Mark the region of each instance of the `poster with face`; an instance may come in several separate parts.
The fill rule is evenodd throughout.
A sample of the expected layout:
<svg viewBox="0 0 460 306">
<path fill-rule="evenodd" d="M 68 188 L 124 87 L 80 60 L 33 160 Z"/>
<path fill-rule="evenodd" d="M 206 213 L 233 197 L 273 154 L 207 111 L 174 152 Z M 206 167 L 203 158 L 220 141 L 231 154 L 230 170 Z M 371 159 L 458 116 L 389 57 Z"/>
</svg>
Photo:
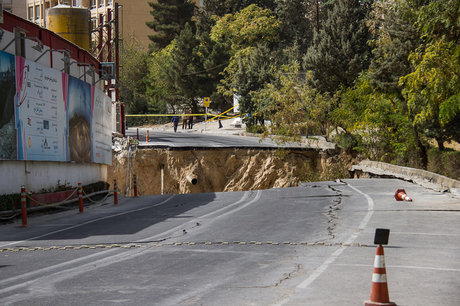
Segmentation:
<svg viewBox="0 0 460 306">
<path fill-rule="evenodd" d="M 66 111 L 63 95 L 62 72 L 38 64 L 20 57 L 16 57 L 16 97 L 15 106 L 18 149 L 17 159 L 22 160 L 67 161 L 66 152 L 67 145 L 66 134 L 67 125 L 66 120 Z"/>
<path fill-rule="evenodd" d="M 96 163 L 111 164 L 112 141 L 111 132 L 111 121 L 112 117 L 111 113 L 112 103 L 110 98 L 97 88 L 93 87 L 92 90 L 92 131 L 93 140 L 92 149 L 93 154 L 92 161 Z"/>
<path fill-rule="evenodd" d="M 91 87 L 89 84 L 69 75 L 68 82 L 67 104 L 68 132 L 69 160 L 79 162 L 92 162 L 92 138 L 91 125 L 92 121 L 91 114 L 92 116 Z"/>
<path fill-rule="evenodd" d="M 15 79 L 15 56 L 11 54 L 0 51 L 0 160 L 13 160 L 17 158 L 16 141 L 16 135 L 14 109 L 16 88 Z"/>
</svg>

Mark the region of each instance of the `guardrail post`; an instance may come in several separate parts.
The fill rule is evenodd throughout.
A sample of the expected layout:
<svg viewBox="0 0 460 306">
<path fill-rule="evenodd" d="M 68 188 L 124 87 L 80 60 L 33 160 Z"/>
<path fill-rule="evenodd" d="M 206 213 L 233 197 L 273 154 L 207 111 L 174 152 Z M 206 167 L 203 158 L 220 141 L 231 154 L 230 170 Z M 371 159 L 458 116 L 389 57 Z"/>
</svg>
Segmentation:
<svg viewBox="0 0 460 306">
<path fill-rule="evenodd" d="M 117 191 L 118 187 L 117 186 L 117 182 L 115 178 L 114 180 L 114 205 L 117 205 L 118 203 L 118 198 Z"/>
<path fill-rule="evenodd" d="M 146 142 L 149 142 L 149 131 L 147 128 L 146 135 Z"/>
<path fill-rule="evenodd" d="M 137 140 L 139 140 L 139 128 L 137 128 Z"/>
<path fill-rule="evenodd" d="M 138 195 L 137 187 L 137 183 L 136 174 L 133 174 L 133 178 L 134 192 L 134 197 L 137 197 Z"/>
<path fill-rule="evenodd" d="M 80 181 L 78 184 L 78 189 L 79 205 L 79 213 L 83 213 L 84 210 L 83 201 L 82 187 Z"/>
<path fill-rule="evenodd" d="M 26 227 L 27 225 L 27 215 L 26 196 L 26 190 L 24 185 L 22 185 L 21 188 L 21 202 L 22 220 L 22 227 Z"/>
</svg>

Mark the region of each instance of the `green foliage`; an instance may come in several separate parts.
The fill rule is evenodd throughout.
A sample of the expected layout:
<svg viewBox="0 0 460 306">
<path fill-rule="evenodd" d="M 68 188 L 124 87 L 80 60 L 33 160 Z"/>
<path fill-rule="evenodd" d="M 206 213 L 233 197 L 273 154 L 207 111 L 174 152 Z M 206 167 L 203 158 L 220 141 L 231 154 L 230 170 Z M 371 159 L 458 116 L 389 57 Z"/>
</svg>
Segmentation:
<svg viewBox="0 0 460 306">
<path fill-rule="evenodd" d="M 380 0 L 374 1 L 371 14 L 367 23 L 373 36 L 371 41 L 372 51 L 374 58 L 370 65 L 368 73 L 371 78 L 371 83 L 383 92 L 400 94 L 400 88 L 398 84 L 400 77 L 411 72 L 409 57 L 410 53 L 414 51 L 420 43 L 420 35 L 415 25 L 416 17 L 414 12 L 421 6 L 407 1 L 391 1 Z"/>
<path fill-rule="evenodd" d="M 168 105 L 174 110 L 180 102 L 178 95 L 173 83 L 170 79 L 170 72 L 172 65 L 172 51 L 174 48 L 174 42 L 167 47 L 161 50 L 152 53 L 150 59 L 148 67 L 149 67 L 149 72 L 147 80 L 147 94 L 150 98 L 149 104 L 150 112 L 166 112 Z"/>
<path fill-rule="evenodd" d="M 275 0 L 228 0 L 224 1 L 220 0 L 203 0 L 203 6 L 207 12 L 209 12 L 211 15 L 222 16 L 235 13 L 249 6 L 250 5 L 254 4 L 262 8 L 271 9 L 269 10 L 274 10 L 276 6 L 275 2 L 279 2 Z"/>
<path fill-rule="evenodd" d="M 460 141 L 460 99 L 459 95 L 460 81 L 460 47 L 457 42 L 460 35 L 460 21 L 459 16 L 460 2 L 451 0 L 442 1 L 433 0 L 414 12 L 417 21 L 413 23 L 417 28 L 424 43 L 419 46 L 409 57 L 412 67 L 412 72 L 400 78 L 399 85 L 403 87 L 402 92 L 408 103 L 409 112 L 413 118 L 413 123 L 424 135 L 437 141 L 438 146 L 442 151 L 445 141 L 453 140 Z"/>
<path fill-rule="evenodd" d="M 240 112 L 250 114 L 242 119 L 248 126 L 259 124 L 263 124 L 264 120 L 263 113 L 258 112 L 253 100 L 254 93 L 260 90 L 266 83 L 270 83 L 273 79 L 273 67 L 276 66 L 276 61 L 270 49 L 264 45 L 246 48 L 236 53 L 232 58 L 229 65 L 224 71 L 224 78 L 221 84 L 218 88 L 222 94 L 230 96 L 235 93 L 241 96 L 239 102 Z"/>
<path fill-rule="evenodd" d="M 389 162 L 397 160 L 403 163 L 410 162 L 414 165 L 420 165 L 419 158 L 416 153 L 416 136 L 414 133 L 410 119 L 405 114 L 405 103 L 397 95 L 382 93 L 374 88 L 368 75 L 364 74 L 357 81 L 355 87 L 341 92 L 341 100 L 340 105 L 334 112 L 334 116 L 336 124 L 344 128 L 347 133 L 360 136 L 353 139 L 355 145 L 354 150 L 361 152 L 367 157 L 374 160 L 379 160 Z"/>
<path fill-rule="evenodd" d="M 235 93 L 241 96 L 239 101 L 241 112 L 251 114 L 243 119 L 250 126 L 259 123 L 263 123 L 263 118 L 255 114 L 255 108 L 251 99 L 250 93 L 258 90 L 263 87 L 265 83 L 270 82 L 272 75 L 271 71 L 273 63 L 276 61 L 268 45 L 278 41 L 278 31 L 280 23 L 269 9 L 263 9 L 255 5 L 251 5 L 240 11 L 234 14 L 228 14 L 220 18 L 216 18 L 216 24 L 212 27 L 210 35 L 212 40 L 225 46 L 230 50 L 231 57 L 228 64 L 223 73 L 224 77 L 218 89 L 221 94 L 231 97 Z"/>
<path fill-rule="evenodd" d="M 370 61 L 370 49 L 367 43 L 370 37 L 365 22 L 369 10 L 369 6 L 366 1 L 354 0 L 338 0 L 328 12 L 327 18 L 318 31 L 315 32 L 312 45 L 308 50 L 304 58 L 304 69 L 313 71 L 316 87 L 323 92 L 335 93 L 341 86 L 351 86 L 358 75 L 361 71 L 367 68 Z"/>
<path fill-rule="evenodd" d="M 264 118 L 270 120 L 271 123 L 267 130 L 266 134 L 282 136 L 280 141 L 300 141 L 302 136 L 315 135 L 325 135 L 331 123 L 330 118 L 331 111 L 336 100 L 330 97 L 326 94 L 321 94 L 317 89 L 310 86 L 309 83 L 312 77 L 311 72 L 306 75 L 300 72 L 298 65 L 283 65 L 276 73 L 274 80 L 270 83 L 266 83 L 263 89 L 251 93 L 251 97 L 255 101 L 256 115 Z"/>
<path fill-rule="evenodd" d="M 277 1 L 277 5 L 275 11 L 276 14 L 281 23 L 280 28 L 280 40 L 281 44 L 287 47 L 296 48 L 298 53 L 296 60 L 300 62 L 303 55 L 311 44 L 313 37 L 313 30 L 317 22 L 317 14 L 318 14 L 316 5 L 318 1 L 291 0 L 289 1 Z"/>
<path fill-rule="evenodd" d="M 215 26 L 211 29 L 210 37 L 215 41 L 227 42 L 235 54 L 240 50 L 254 45 L 260 43 L 270 44 L 278 41 L 278 32 L 280 25 L 280 23 L 269 9 L 263 9 L 253 4 L 234 14 L 229 14 L 217 19 Z"/>
<path fill-rule="evenodd" d="M 198 109 L 198 98 L 210 95 L 213 107 L 223 108 L 231 102 L 234 94 L 239 95 L 240 108 L 248 130 L 269 135 L 280 135 L 282 141 L 299 140 L 308 135 L 327 135 L 335 130 L 338 143 L 348 150 L 355 150 L 372 159 L 418 167 L 426 167 L 430 145 L 435 139 L 441 152 L 445 141 L 452 140 L 460 141 L 460 80 L 459 14 L 460 0 L 326 0 L 261 0 L 227 1 L 205 0 L 202 9 L 196 10 L 193 18 L 171 17 L 167 8 L 177 12 L 177 5 L 188 1 L 163 0 L 158 3 L 157 17 L 153 17 L 172 35 L 159 32 L 159 37 L 163 42 L 151 55 L 147 63 L 148 75 L 145 83 L 135 77 L 143 73 L 134 52 L 127 76 L 124 99 L 132 101 L 143 101 L 136 96 L 143 92 L 150 112 L 182 112 L 183 107 Z M 141 113 L 146 108 L 143 102 L 129 102 L 130 107 Z"/>
<path fill-rule="evenodd" d="M 422 48 L 411 54 L 410 59 L 415 69 L 412 73 L 400 78 L 400 84 L 403 88 L 402 92 L 408 103 L 409 111 L 414 119 L 413 124 L 416 126 L 428 136 L 436 139 L 438 145 L 442 150 L 444 141 L 453 139 L 460 142 L 460 123 L 456 119 L 460 118 L 460 101 L 459 97 L 460 79 L 460 46 L 451 42 L 447 42 L 443 40 L 439 40 L 428 44 L 425 48 Z"/>
<path fill-rule="evenodd" d="M 147 2 L 152 9 L 150 13 L 153 17 L 153 21 L 146 22 L 146 25 L 156 33 L 148 36 L 154 45 L 150 46 L 152 50 L 165 48 L 180 32 L 188 21 L 190 22 L 195 10 L 195 4 L 189 0 L 158 0 L 155 2 Z"/>
<path fill-rule="evenodd" d="M 148 74 L 148 53 L 141 48 L 139 42 L 132 37 L 124 42 L 120 55 L 121 63 L 120 76 L 120 95 L 121 101 L 125 102 L 127 112 L 131 114 L 146 113 L 148 110 L 148 99 L 146 95 L 146 78 Z"/>
<path fill-rule="evenodd" d="M 460 151 L 455 151 L 449 150 L 445 151 L 441 151 L 437 148 L 433 148 L 428 151 L 428 163 L 427 170 L 433 172 L 455 179 L 460 181 Z"/>
</svg>

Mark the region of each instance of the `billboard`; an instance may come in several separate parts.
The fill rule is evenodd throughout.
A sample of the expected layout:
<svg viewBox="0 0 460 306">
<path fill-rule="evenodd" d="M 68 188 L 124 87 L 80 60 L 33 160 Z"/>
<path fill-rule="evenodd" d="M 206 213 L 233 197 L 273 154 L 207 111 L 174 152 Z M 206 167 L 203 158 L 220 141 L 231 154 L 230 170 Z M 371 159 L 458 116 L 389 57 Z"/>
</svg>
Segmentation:
<svg viewBox="0 0 460 306">
<path fill-rule="evenodd" d="M 69 155 L 69 161 L 86 162 L 92 162 L 92 150 L 91 131 L 92 115 L 91 108 L 92 102 L 91 87 L 89 84 L 69 75 L 68 84 L 68 89 L 67 102 L 68 108 L 67 113 L 69 133 L 68 137 Z"/>
<path fill-rule="evenodd" d="M 67 125 L 65 116 L 66 110 L 63 97 L 62 74 L 61 72 L 38 64 L 20 57 L 16 57 L 16 83 L 17 89 L 15 113 L 16 111 L 16 121 L 18 148 L 18 160 L 25 160 L 58 161 L 67 161 L 66 151 L 67 145 L 66 133 L 67 131 Z"/>
<path fill-rule="evenodd" d="M 111 105 L 111 99 L 98 89 L 85 82 L 54 69 L 47 67 L 17 56 L 0 51 L 0 159 L 7 160 L 68 161 L 111 164 Z"/>
<path fill-rule="evenodd" d="M 111 113 L 112 109 L 112 100 L 105 93 L 94 87 L 92 89 L 92 130 L 92 162 L 98 163 L 111 164 L 112 141 L 111 130 L 111 123 L 112 117 Z"/>
<path fill-rule="evenodd" d="M 9 160 L 13 160 L 17 159 L 17 150 L 16 135 L 14 111 L 14 100 L 16 91 L 15 76 L 15 56 L 4 52 L 0 50 L 0 159 Z"/>
</svg>

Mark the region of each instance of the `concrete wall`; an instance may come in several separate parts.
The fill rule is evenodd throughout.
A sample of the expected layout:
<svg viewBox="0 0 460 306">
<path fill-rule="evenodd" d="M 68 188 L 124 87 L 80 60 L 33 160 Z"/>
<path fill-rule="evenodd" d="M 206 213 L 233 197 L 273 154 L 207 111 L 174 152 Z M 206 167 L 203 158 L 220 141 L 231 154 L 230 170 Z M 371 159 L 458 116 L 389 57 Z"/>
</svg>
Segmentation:
<svg viewBox="0 0 460 306">
<path fill-rule="evenodd" d="M 79 181 L 84 185 L 100 181 L 107 181 L 107 165 L 97 164 L 70 163 L 54 162 L 24 161 L 10 161 L 0 160 L 0 194 L 6 194 L 19 193 L 21 185 L 25 185 L 27 191 L 38 192 L 43 189 L 52 190 L 59 185 L 69 184 L 76 187 Z"/>
<path fill-rule="evenodd" d="M 107 165 L 92 163 L 61 162 L 45 161 L 0 160 L 0 194 L 10 194 L 20 192 L 21 185 L 25 185 L 28 191 L 37 192 L 43 190 L 54 190 L 58 185 L 67 185 L 76 186 L 79 181 L 84 185 L 101 181 L 107 181 Z M 4 13 L 5 22 L 0 27 L 4 33 L 0 43 L 0 51 L 13 40 L 14 36 L 12 29 L 18 27 L 27 31 L 27 35 L 36 38 L 24 40 L 26 58 L 48 67 L 52 66 L 53 69 L 60 70 L 64 68 L 62 52 L 49 52 L 51 44 L 54 49 L 67 49 L 72 56 L 70 70 L 70 74 L 87 82 L 93 81 L 84 73 L 89 68 L 85 65 L 78 65 L 77 62 L 94 65 L 95 60 L 90 54 L 66 41 L 55 34 L 48 31 L 8 13 Z M 37 44 L 36 39 L 40 37 L 43 44 L 43 51 L 33 49 Z M 11 43 L 5 51 L 15 55 L 15 43 Z M 102 81 L 97 86 L 102 87 Z"/>
</svg>

